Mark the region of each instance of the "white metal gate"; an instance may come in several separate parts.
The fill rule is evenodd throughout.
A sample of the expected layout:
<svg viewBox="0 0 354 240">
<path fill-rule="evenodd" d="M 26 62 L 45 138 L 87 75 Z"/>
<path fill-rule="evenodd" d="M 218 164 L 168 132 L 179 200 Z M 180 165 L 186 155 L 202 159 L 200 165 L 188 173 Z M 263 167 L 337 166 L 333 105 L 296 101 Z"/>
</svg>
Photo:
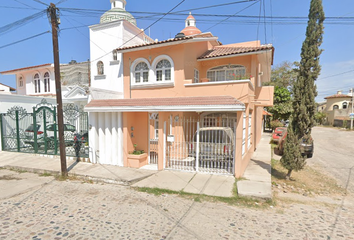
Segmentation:
<svg viewBox="0 0 354 240">
<path fill-rule="evenodd" d="M 201 121 L 199 119 L 191 118 L 179 118 L 176 116 L 171 118 L 167 126 L 166 161 L 166 168 L 178 170 L 225 174 L 233 174 L 234 166 L 234 152 L 236 138 L 234 128 L 235 130 L 236 119 L 233 119 L 232 124 L 229 119 L 227 121 L 221 117 L 212 117 L 206 118 Z M 226 126 L 224 125 L 230 125 L 235 127 Z"/>
<path fill-rule="evenodd" d="M 159 117 L 158 113 L 150 113 L 149 116 L 149 164 L 158 164 L 158 144 L 159 134 L 158 130 L 159 128 Z"/>
</svg>

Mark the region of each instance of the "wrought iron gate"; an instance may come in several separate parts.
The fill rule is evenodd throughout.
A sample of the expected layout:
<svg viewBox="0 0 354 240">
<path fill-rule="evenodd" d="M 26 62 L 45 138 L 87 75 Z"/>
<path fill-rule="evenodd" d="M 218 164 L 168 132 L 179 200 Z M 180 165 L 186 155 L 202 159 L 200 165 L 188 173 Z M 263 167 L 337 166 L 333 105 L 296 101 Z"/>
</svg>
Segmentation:
<svg viewBox="0 0 354 240">
<path fill-rule="evenodd" d="M 23 107 L 15 106 L 8 110 L 6 114 L 0 114 L 0 120 L 2 147 L 3 151 L 11 151 L 33 153 L 53 155 L 59 154 L 59 142 L 56 109 L 53 105 L 48 103 L 44 99 L 33 108 L 33 113 L 28 113 Z M 72 104 L 64 105 L 63 113 L 64 115 L 64 142 L 67 156 L 73 156 L 88 157 L 88 114 L 77 106 Z"/>
<path fill-rule="evenodd" d="M 228 121 L 227 127 L 223 118 L 202 119 L 202 120 L 190 118 L 179 118 L 176 115 L 173 119 L 171 118 L 168 125 L 166 151 L 166 168 L 178 170 L 225 174 L 233 174 L 234 168 L 234 153 L 236 137 L 234 129 L 236 127 L 231 128 L 230 126 L 235 126 L 236 120 Z"/>
<path fill-rule="evenodd" d="M 149 116 L 149 164 L 157 164 L 158 162 L 158 141 L 159 137 L 158 133 L 159 125 L 159 117 L 158 113 L 150 113 Z"/>
</svg>

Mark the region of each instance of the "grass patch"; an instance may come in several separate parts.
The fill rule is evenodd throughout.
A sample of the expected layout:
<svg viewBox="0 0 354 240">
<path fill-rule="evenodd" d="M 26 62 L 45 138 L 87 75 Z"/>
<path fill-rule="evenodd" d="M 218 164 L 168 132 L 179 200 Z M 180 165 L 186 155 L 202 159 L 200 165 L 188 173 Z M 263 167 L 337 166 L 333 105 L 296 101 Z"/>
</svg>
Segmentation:
<svg viewBox="0 0 354 240">
<path fill-rule="evenodd" d="M 293 171 L 290 180 L 286 180 L 285 177 L 287 173 L 286 169 L 282 167 L 279 160 L 272 159 L 271 163 L 272 181 L 273 189 L 278 189 L 278 191 L 288 192 L 301 194 L 305 196 L 321 195 L 330 196 L 332 197 L 345 194 L 345 189 L 339 186 L 336 182 L 336 180 L 330 177 L 311 167 L 307 166 L 302 170 L 297 172 Z"/>
<path fill-rule="evenodd" d="M 51 173 L 47 172 L 44 172 L 38 175 L 41 177 L 48 177 L 53 176 Z"/>
<path fill-rule="evenodd" d="M 202 194 L 197 194 L 189 193 L 182 191 L 175 191 L 166 189 L 154 188 L 140 187 L 132 188 L 140 192 L 143 192 L 155 195 L 156 196 L 173 195 L 188 199 L 191 199 L 196 202 L 221 202 L 225 203 L 229 205 L 238 206 L 248 207 L 252 208 L 263 209 L 269 208 L 271 206 L 275 206 L 275 202 L 272 200 L 266 200 L 254 199 L 245 197 L 241 197 L 237 195 L 236 180 L 233 191 L 233 197 L 224 197 L 210 196 Z"/>
</svg>

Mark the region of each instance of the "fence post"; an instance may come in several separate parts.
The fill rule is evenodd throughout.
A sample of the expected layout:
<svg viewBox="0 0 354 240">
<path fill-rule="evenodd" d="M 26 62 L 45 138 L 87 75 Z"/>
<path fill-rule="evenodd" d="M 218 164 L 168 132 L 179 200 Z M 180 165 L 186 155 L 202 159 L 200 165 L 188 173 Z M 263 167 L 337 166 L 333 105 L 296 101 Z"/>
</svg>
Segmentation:
<svg viewBox="0 0 354 240">
<path fill-rule="evenodd" d="M 54 126 L 54 130 L 53 128 L 54 132 L 54 155 L 57 155 L 57 130 L 56 125 L 57 127 L 56 111 L 56 107 L 54 107 L 53 114 Z"/>
<path fill-rule="evenodd" d="M 197 125 L 197 136 L 196 134 L 197 139 L 196 154 L 196 172 L 200 171 L 199 170 L 199 143 L 200 145 L 199 137 L 200 123 L 198 120 Z"/>
<path fill-rule="evenodd" d="M 17 151 L 20 152 L 20 141 L 19 126 L 19 117 L 18 110 L 15 111 L 16 117 L 16 130 L 17 146 Z"/>
<path fill-rule="evenodd" d="M 33 109 L 33 127 L 34 143 L 34 152 L 37 153 L 38 151 L 37 136 L 37 130 L 38 132 L 37 128 L 36 117 L 36 111 L 34 106 Z"/>
<path fill-rule="evenodd" d="M 0 114 L 0 152 L 4 149 L 4 145 L 3 132 L 3 124 L 2 117 L 3 119 L 3 114 Z"/>
</svg>

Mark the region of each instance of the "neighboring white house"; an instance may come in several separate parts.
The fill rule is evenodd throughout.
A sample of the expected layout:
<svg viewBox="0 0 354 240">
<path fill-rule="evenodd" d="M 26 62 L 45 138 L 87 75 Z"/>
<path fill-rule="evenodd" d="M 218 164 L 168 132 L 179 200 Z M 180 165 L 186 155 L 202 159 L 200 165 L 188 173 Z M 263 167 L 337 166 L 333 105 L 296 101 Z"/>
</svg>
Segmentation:
<svg viewBox="0 0 354 240">
<path fill-rule="evenodd" d="M 90 47 L 91 69 L 91 87 L 97 92 L 99 89 L 106 90 L 120 93 L 120 98 L 123 98 L 123 66 L 122 55 L 121 53 L 117 53 L 115 49 L 125 46 L 133 46 L 153 42 L 153 40 L 145 34 L 143 30 L 138 28 L 134 17 L 130 13 L 125 10 L 126 2 L 125 0 L 110 0 L 111 4 L 111 9 L 102 15 L 100 19 L 100 23 L 89 27 L 90 29 Z M 110 98 L 110 94 L 100 94 L 96 93 L 91 97 Z"/>
<path fill-rule="evenodd" d="M 54 64 L 44 64 L 40 65 L 4 71 L 0 73 L 4 75 L 15 75 L 16 79 L 17 95 L 37 97 L 47 98 L 51 98 L 55 99 L 56 95 Z M 88 94 L 87 94 L 90 82 L 90 63 L 88 62 L 77 63 L 76 61 L 72 61 L 68 64 L 61 64 L 60 68 L 61 74 L 62 95 L 64 103 L 73 103 L 84 106 L 87 102 Z"/>
<path fill-rule="evenodd" d="M 0 94 L 11 94 L 12 91 L 16 91 L 17 90 L 13 88 L 4 84 L 0 83 Z"/>
<path fill-rule="evenodd" d="M 327 123 L 331 125 L 337 125 L 336 120 L 342 121 L 349 120 L 349 115 L 352 111 L 352 101 L 353 93 L 350 89 L 348 94 L 343 94 L 341 90 L 336 92 L 338 93 L 337 94 L 326 97 L 325 96 L 326 101 L 325 108 L 324 106 L 323 112 L 325 112 L 327 116 Z M 341 126 L 344 124 L 338 124 Z"/>
</svg>

